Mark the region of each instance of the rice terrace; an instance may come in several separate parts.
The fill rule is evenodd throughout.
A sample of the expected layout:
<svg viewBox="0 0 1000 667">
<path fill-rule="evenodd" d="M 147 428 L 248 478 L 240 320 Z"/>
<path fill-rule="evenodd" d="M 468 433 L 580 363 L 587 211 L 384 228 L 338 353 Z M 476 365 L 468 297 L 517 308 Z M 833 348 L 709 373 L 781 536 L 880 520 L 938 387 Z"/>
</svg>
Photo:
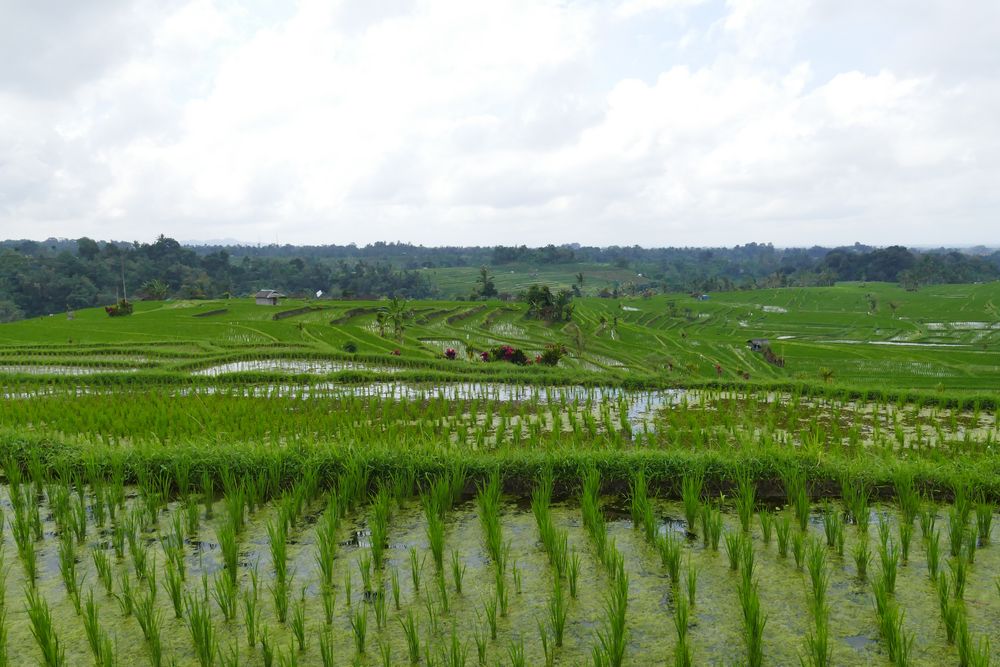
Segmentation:
<svg viewBox="0 0 1000 667">
<path fill-rule="evenodd" d="M 525 303 L 503 301 L 283 299 L 271 307 L 247 299 L 136 301 L 127 317 L 94 308 L 0 324 L 0 435 L 4 558 L 0 630 L 5 664 L 301 665 L 673 665 L 990 664 L 1000 652 L 1000 554 L 994 522 L 1000 486 L 997 452 L 1000 366 L 1000 283 L 936 285 L 909 292 L 892 283 L 844 283 L 830 286 L 574 300 L 570 319 L 529 318 Z"/>
</svg>

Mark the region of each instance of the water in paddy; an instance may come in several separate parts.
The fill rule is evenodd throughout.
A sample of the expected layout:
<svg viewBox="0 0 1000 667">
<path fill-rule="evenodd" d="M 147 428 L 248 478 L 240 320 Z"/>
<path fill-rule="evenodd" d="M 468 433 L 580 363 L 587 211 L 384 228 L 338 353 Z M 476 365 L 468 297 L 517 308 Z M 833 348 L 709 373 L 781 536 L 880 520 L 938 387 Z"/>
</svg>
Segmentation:
<svg viewBox="0 0 1000 667">
<path fill-rule="evenodd" d="M 265 506 L 252 514 L 241 540 L 238 582 L 247 591 L 253 566 L 261 573 L 260 604 L 263 623 L 279 652 L 298 652 L 300 664 L 320 664 L 320 634 L 330 635 L 338 664 L 381 664 L 380 645 L 389 646 L 393 664 L 406 664 L 406 644 L 400 621 L 411 611 L 420 627 L 419 639 L 435 656 L 446 649 L 453 633 L 468 652 L 469 664 L 476 664 L 475 634 L 485 635 L 488 664 L 508 664 L 508 647 L 523 641 L 528 664 L 544 664 L 538 624 L 546 622 L 554 572 L 540 543 L 535 521 L 525 499 L 506 498 L 501 509 L 503 538 L 509 542 L 510 556 L 505 579 L 509 594 L 509 612 L 497 622 L 497 640 L 489 640 L 484 603 L 494 595 L 494 566 L 487 552 L 474 499 L 462 499 L 445 517 L 445 588 L 441 592 L 430 551 L 422 505 L 413 498 L 392 505 L 384 570 L 372 573 L 373 590 L 365 593 L 359 564 L 370 554 L 369 507 L 361 507 L 341 520 L 335 574 L 337 600 L 332 625 L 325 625 L 316 560 L 316 523 L 326 503 L 320 497 L 310 504 L 290 531 L 288 559 L 293 578 L 290 607 L 303 600 L 307 631 L 307 649 L 299 654 L 290 627 L 277 621 L 270 591 L 273 579 L 267 524 L 278 516 L 275 506 Z M 742 661 L 744 651 L 736 572 L 730 571 L 723 544 L 717 553 L 697 538 L 687 539 L 681 506 L 673 502 L 655 502 L 660 531 L 675 531 L 683 538 L 682 570 L 697 568 L 698 582 L 689 633 L 695 664 L 727 665 Z M 629 579 L 627 665 L 661 665 L 672 661 L 676 638 L 672 619 L 676 594 L 657 554 L 625 514 L 622 502 L 610 497 L 605 502 L 607 530 L 623 557 Z M 765 664 L 798 665 L 811 624 L 807 603 L 808 573 L 797 567 L 791 553 L 780 557 L 775 538 L 765 544 L 756 518 L 751 532 L 763 610 L 767 615 L 764 639 Z M 878 632 L 870 582 L 858 578 L 850 553 L 857 539 L 855 526 L 847 526 L 845 558 L 828 549 L 830 624 L 833 664 L 889 664 Z M 565 642 L 555 653 L 557 665 L 587 664 L 604 621 L 604 606 L 609 580 L 583 527 L 579 505 L 573 499 L 553 504 L 553 521 L 568 532 L 568 547 L 582 558 L 577 598 L 569 600 Z M 915 524 L 909 561 L 899 568 L 896 599 L 904 613 L 904 630 L 914 639 L 910 665 L 957 664 L 956 647 L 947 643 L 934 587 L 927 574 L 925 545 Z M 77 545 L 77 564 L 85 592 L 93 587 L 101 621 L 118 648 L 122 664 L 145 664 L 149 653 L 134 615 L 125 615 L 116 599 L 103 591 L 90 552 L 108 552 L 116 573 L 114 593 L 122 595 L 118 576 L 128 576 L 134 591 L 145 591 L 150 583 L 136 580 L 130 556 L 115 561 L 109 523 L 102 528 L 89 524 L 85 540 Z M 38 543 L 39 589 L 52 609 L 56 632 L 70 664 L 91 663 L 82 617 L 76 614 L 60 577 L 58 533 L 46 500 L 40 497 L 44 535 Z M 141 534 L 157 573 L 156 604 L 162 613 L 165 664 L 196 665 L 192 641 L 184 620 L 177 619 L 163 587 L 165 558 L 158 538 L 170 530 L 171 514 L 182 509 L 175 501 L 160 511 L 157 527 L 146 525 Z M 964 604 L 972 637 L 990 636 L 1000 624 L 1000 597 L 994 580 L 1000 569 L 1000 546 L 983 542 L 970 569 Z M 26 579 L 10 529 L 4 531 L 8 649 L 10 664 L 37 664 L 40 658 L 23 602 Z M 185 539 L 186 589 L 197 595 L 203 577 L 225 576 L 216 534 L 226 510 L 216 501 L 214 517 L 205 520 L 202 506 L 199 529 Z M 214 629 L 221 651 L 238 650 L 242 665 L 263 665 L 261 648 L 247 646 L 241 617 L 226 622 L 212 601 Z M 357 657 L 350 621 L 363 608 L 369 624 L 365 656 Z M 872 516 L 884 515 L 894 540 L 898 540 L 898 512 L 890 506 L 876 506 Z M 942 535 L 942 569 L 947 572 L 947 509 L 939 506 L 936 521 Z M 878 572 L 878 527 L 873 517 L 868 539 L 874 553 L 869 580 Z M 457 592 L 450 563 L 453 550 L 465 570 L 461 595 Z M 823 540 L 822 516 L 812 515 L 807 538 Z M 386 625 L 377 628 L 375 602 L 379 595 L 386 601 Z M 395 608 L 391 583 L 393 571 L 398 575 L 400 608 Z M 725 531 L 740 531 L 737 519 L 725 514 Z M 419 589 L 415 586 L 410 550 L 417 554 Z M 13 514 L 4 489 L 0 495 L 8 520 Z M 993 642 L 992 660 L 1000 659 L 1000 642 Z M 139 507 L 139 500 L 131 494 L 127 507 Z"/>
</svg>

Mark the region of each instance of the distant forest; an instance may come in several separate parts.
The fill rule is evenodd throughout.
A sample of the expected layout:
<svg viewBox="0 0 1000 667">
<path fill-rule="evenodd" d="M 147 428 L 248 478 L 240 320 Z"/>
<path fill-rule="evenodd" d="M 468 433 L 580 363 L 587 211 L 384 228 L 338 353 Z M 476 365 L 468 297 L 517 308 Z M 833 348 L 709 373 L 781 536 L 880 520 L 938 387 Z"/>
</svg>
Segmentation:
<svg viewBox="0 0 1000 667">
<path fill-rule="evenodd" d="M 186 246 L 162 235 L 153 243 L 95 241 L 90 238 L 0 241 L 0 322 L 116 302 L 125 288 L 128 298 L 211 298 L 247 295 L 261 288 L 278 289 L 290 295 L 313 295 L 318 289 L 333 297 L 352 298 L 430 298 L 447 296 L 420 271 L 425 268 L 531 266 L 605 265 L 633 270 L 643 275 L 642 291 L 706 291 L 773 287 L 826 285 L 845 280 L 895 281 L 912 290 L 926 284 L 986 281 L 1000 278 L 1000 251 L 983 248 L 915 250 L 899 246 L 880 248 L 861 245 L 833 248 L 776 248 L 770 244 L 752 243 L 731 248 L 669 248 L 557 246 L 435 247 L 382 242 L 360 247 L 353 245 Z M 470 278 L 469 293 L 476 287 Z"/>
</svg>

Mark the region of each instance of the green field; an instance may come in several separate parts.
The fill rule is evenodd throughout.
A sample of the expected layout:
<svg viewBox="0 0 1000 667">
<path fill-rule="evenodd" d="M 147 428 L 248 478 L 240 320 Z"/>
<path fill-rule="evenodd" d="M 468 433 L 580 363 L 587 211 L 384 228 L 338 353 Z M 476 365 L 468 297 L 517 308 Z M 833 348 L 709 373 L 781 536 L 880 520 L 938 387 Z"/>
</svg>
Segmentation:
<svg viewBox="0 0 1000 667">
<path fill-rule="evenodd" d="M 997 284 L 941 286 L 910 294 L 890 285 L 843 284 L 837 287 L 714 293 L 705 301 L 681 294 L 622 300 L 577 299 L 570 324 L 527 320 L 523 303 L 426 301 L 407 304 L 400 334 L 376 318 L 388 302 L 288 301 L 271 308 L 243 300 L 137 303 L 134 315 L 113 318 L 95 309 L 0 325 L 0 509 L 4 565 L 0 570 L 0 665 L 513 665 L 987 665 L 1000 659 L 1000 558 L 995 527 L 1000 490 Z M 480 360 L 477 354 L 502 344 L 522 348 L 530 359 L 556 343 L 568 351 L 555 367 Z M 746 348 L 750 338 L 768 338 L 783 367 Z"/>
<path fill-rule="evenodd" d="M 1000 282 L 980 285 L 948 285 L 907 292 L 888 284 L 846 284 L 828 288 L 796 288 L 711 294 L 706 302 L 681 294 L 632 299 L 576 299 L 572 322 L 551 324 L 525 318 L 525 306 L 514 302 L 411 302 L 402 337 L 377 330 L 376 313 L 386 302 L 287 301 L 276 307 L 257 306 L 247 300 L 138 303 L 132 317 L 108 318 L 101 309 L 80 310 L 71 321 L 62 314 L 0 326 L 0 368 L 7 373 L 58 371 L 71 367 L 116 370 L 188 372 L 246 359 L 320 359 L 382 362 L 461 375 L 470 372 L 466 355 L 505 343 L 525 350 L 532 358 L 550 344 L 563 344 L 569 353 L 559 364 L 568 383 L 576 371 L 605 374 L 613 384 L 619 376 L 666 384 L 718 381 L 784 382 L 819 383 L 879 389 L 991 390 L 1000 376 Z M 780 368 L 747 349 L 746 340 L 764 337 L 786 364 Z M 269 365 L 245 364 L 247 370 L 295 371 L 272 360 Z M 445 348 L 457 349 L 459 360 L 450 366 L 442 362 Z M 274 321 L 275 314 L 308 307 L 316 309 Z M 357 346 L 356 356 L 343 353 L 348 342 Z"/>
</svg>

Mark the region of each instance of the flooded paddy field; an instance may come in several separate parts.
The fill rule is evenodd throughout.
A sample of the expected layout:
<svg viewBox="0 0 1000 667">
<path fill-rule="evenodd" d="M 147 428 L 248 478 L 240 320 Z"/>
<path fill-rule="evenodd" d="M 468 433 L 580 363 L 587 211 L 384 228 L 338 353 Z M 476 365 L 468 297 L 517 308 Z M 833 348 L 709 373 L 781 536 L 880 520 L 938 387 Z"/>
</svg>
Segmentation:
<svg viewBox="0 0 1000 667">
<path fill-rule="evenodd" d="M 906 665 L 959 664 L 960 653 L 997 660 L 999 647 L 985 642 L 1000 621 L 1000 551 L 994 541 L 995 507 L 987 503 L 940 504 L 901 491 L 897 502 L 798 500 L 786 505 L 764 505 L 741 494 L 729 500 L 689 494 L 684 502 L 657 499 L 637 479 L 626 496 L 600 494 L 600 480 L 591 472 L 574 492 L 553 497 L 544 476 L 529 496 L 505 495 L 497 477 L 474 484 L 457 469 L 434 479 L 395 478 L 367 479 L 359 468 L 342 474 L 329 489 L 314 476 L 279 487 L 267 473 L 205 487 L 181 467 L 160 479 L 148 478 L 138 487 L 123 484 L 120 472 L 94 484 L 70 475 L 71 483 L 32 480 L 29 470 L 0 492 L 6 523 L 6 651 L 11 664 L 35 664 L 44 659 L 36 631 L 71 664 L 88 664 L 108 646 L 116 647 L 119 664 L 250 664 L 591 664 L 606 644 L 620 648 L 624 665 L 670 664 L 684 651 L 693 664 L 742 664 L 758 649 L 764 664 L 792 664 L 816 654 L 807 638 L 816 636 L 821 614 L 830 664 L 889 664 L 893 640 L 905 643 Z M 765 622 L 757 638 L 745 623 L 743 582 L 749 581 Z M 897 619 L 899 637 L 887 638 L 883 615 Z M 48 626 L 36 611 L 47 608 Z"/>
</svg>

